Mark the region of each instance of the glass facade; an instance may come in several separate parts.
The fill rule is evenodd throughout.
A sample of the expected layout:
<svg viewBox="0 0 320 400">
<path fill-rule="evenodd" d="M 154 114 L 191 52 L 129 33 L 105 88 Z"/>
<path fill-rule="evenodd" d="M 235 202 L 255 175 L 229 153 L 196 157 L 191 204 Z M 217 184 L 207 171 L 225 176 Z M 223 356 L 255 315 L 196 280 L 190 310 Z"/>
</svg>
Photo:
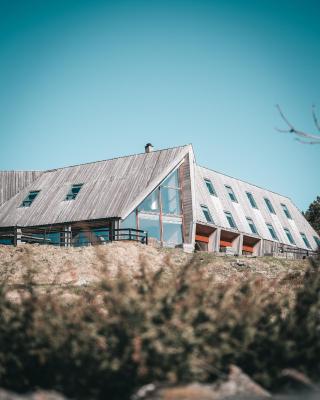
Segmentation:
<svg viewBox="0 0 320 400">
<path fill-rule="evenodd" d="M 168 245 L 177 245 L 182 243 L 182 218 L 181 201 L 178 169 L 169 175 L 150 195 L 146 197 L 138 207 L 138 227 L 136 223 L 136 211 L 134 210 L 121 224 L 121 228 L 130 228 L 142 230 L 147 232 L 149 237 L 162 241 Z M 163 236 L 161 239 L 161 221 L 160 214 L 162 210 L 162 228 Z"/>
</svg>

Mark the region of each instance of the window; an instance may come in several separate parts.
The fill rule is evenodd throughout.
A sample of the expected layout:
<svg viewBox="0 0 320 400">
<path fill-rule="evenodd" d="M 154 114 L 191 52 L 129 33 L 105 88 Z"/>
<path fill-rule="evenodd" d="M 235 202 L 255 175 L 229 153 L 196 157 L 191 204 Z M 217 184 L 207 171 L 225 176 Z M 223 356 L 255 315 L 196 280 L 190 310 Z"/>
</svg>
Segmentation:
<svg viewBox="0 0 320 400">
<path fill-rule="evenodd" d="M 256 202 L 252 194 L 253 193 L 247 192 L 246 191 L 247 196 L 252 207 L 258 209 Z"/>
<path fill-rule="evenodd" d="M 213 223 L 213 220 L 209 210 L 207 206 L 205 205 L 201 205 L 201 208 L 203 212 L 207 222 L 212 223 Z"/>
<path fill-rule="evenodd" d="M 205 183 L 210 194 L 214 196 L 217 196 L 217 194 L 215 190 L 211 181 L 211 180 L 208 179 L 204 179 Z"/>
<path fill-rule="evenodd" d="M 159 190 L 157 187 L 157 189 L 153 191 L 150 195 L 145 198 L 138 208 L 140 210 L 138 211 L 151 212 L 159 212 Z"/>
<path fill-rule="evenodd" d="M 28 195 L 23 201 L 21 205 L 21 207 L 30 207 L 33 202 L 39 193 L 41 191 L 30 191 Z"/>
<path fill-rule="evenodd" d="M 281 204 L 282 210 L 283 208 L 284 213 L 288 219 L 292 219 L 291 215 L 286 205 L 285 204 Z"/>
<path fill-rule="evenodd" d="M 168 245 L 172 245 L 176 246 L 177 245 L 182 244 L 182 224 L 181 222 L 169 221 L 163 221 L 163 241 Z"/>
<path fill-rule="evenodd" d="M 256 227 L 252 219 L 253 218 L 246 217 L 247 221 L 252 233 L 254 234 L 258 234 Z"/>
<path fill-rule="evenodd" d="M 236 229 L 237 227 L 232 215 L 231 212 L 226 211 L 224 212 L 230 226 L 232 228 Z"/>
<path fill-rule="evenodd" d="M 162 210 L 163 214 L 176 215 L 181 215 L 180 197 L 179 178 L 178 174 L 178 170 L 176 170 L 161 184 L 160 189 L 161 194 Z"/>
<path fill-rule="evenodd" d="M 83 185 L 84 184 L 74 184 L 70 189 L 65 199 L 66 200 L 74 200 L 77 196 L 80 190 Z"/>
<path fill-rule="evenodd" d="M 268 229 L 270 234 L 272 238 L 272 239 L 277 240 L 278 240 L 277 234 L 276 233 L 272 225 L 273 224 L 267 224 Z"/>
<path fill-rule="evenodd" d="M 314 239 L 318 247 L 320 247 L 320 240 L 317 236 L 313 236 Z"/>
<path fill-rule="evenodd" d="M 139 214 L 139 229 L 148 232 L 148 237 L 151 238 L 158 239 L 156 240 L 160 241 L 160 225 L 159 216 L 151 214 Z"/>
<path fill-rule="evenodd" d="M 276 213 L 273 207 L 271 202 L 268 198 L 264 198 L 266 204 L 268 209 L 269 209 L 270 213 L 275 214 L 276 214 Z"/>
<path fill-rule="evenodd" d="M 303 240 L 307 248 L 311 249 L 310 243 L 309 242 L 305 234 L 300 232 L 301 237 Z"/>
<path fill-rule="evenodd" d="M 238 202 L 234 192 L 232 188 L 230 187 L 232 186 L 225 185 L 226 188 L 230 198 L 233 202 Z"/>
<path fill-rule="evenodd" d="M 290 243 L 290 244 L 295 245 L 295 242 L 291 233 L 289 229 L 288 228 L 284 228 L 284 230 L 288 239 Z"/>
</svg>

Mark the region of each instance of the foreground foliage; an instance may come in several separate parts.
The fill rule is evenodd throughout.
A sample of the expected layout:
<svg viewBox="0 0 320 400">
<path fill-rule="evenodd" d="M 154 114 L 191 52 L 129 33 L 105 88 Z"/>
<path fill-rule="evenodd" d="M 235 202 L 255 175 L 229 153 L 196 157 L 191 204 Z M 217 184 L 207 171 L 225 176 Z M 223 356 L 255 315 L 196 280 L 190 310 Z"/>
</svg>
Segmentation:
<svg viewBox="0 0 320 400">
<path fill-rule="evenodd" d="M 213 275 L 209 276 L 202 271 L 201 265 L 196 258 L 168 277 L 161 269 L 155 273 L 151 273 L 146 259 L 141 259 L 140 273 L 133 282 L 120 267 L 116 277 L 102 282 L 98 287 L 83 288 L 74 296 L 66 296 L 66 289 L 60 293 L 50 290 L 45 293 L 32 285 L 32 277 L 26 277 L 26 285 L 14 302 L 8 298 L 9 288 L 3 283 L 0 288 L 0 386 L 16 391 L 28 391 L 37 388 L 54 389 L 74 398 L 93 398 L 124 399 L 130 396 L 134 388 L 150 381 L 185 382 L 193 381 L 210 382 L 224 377 L 231 363 L 239 366 L 254 379 L 266 387 L 274 389 L 281 383 L 280 376 L 283 368 L 295 368 L 315 379 L 320 376 L 320 278 L 319 263 L 312 261 L 293 302 L 289 300 L 281 288 L 283 281 L 273 281 L 260 278 L 239 282 L 232 280 L 219 286 Z"/>
</svg>

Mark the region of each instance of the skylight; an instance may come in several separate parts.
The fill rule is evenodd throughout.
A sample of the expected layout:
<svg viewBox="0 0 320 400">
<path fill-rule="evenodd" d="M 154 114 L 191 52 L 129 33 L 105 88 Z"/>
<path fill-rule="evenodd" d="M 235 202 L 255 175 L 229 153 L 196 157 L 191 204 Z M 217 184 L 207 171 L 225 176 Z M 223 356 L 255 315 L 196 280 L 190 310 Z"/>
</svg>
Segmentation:
<svg viewBox="0 0 320 400">
<path fill-rule="evenodd" d="M 291 233 L 289 229 L 288 228 L 284 228 L 284 230 L 288 239 L 291 245 L 292 243 L 294 246 L 295 242 Z"/>
<path fill-rule="evenodd" d="M 80 190 L 83 185 L 84 184 L 73 184 L 70 189 L 65 199 L 66 200 L 74 200 L 77 196 Z"/>
<path fill-rule="evenodd" d="M 258 209 L 257 205 L 252 193 L 248 192 L 246 192 L 247 196 L 252 207 Z"/>
<path fill-rule="evenodd" d="M 252 219 L 253 218 L 247 217 L 246 216 L 247 221 L 252 233 L 255 234 L 259 233 L 257 231 L 257 229 Z"/>
<path fill-rule="evenodd" d="M 273 224 L 267 224 L 268 229 L 270 234 L 272 238 L 272 239 L 277 240 L 278 240 L 278 237 L 272 225 Z"/>
<path fill-rule="evenodd" d="M 292 219 L 292 218 L 287 206 L 285 204 L 281 204 L 281 206 L 283 210 L 284 213 L 288 219 Z"/>
<path fill-rule="evenodd" d="M 305 234 L 300 232 L 301 237 L 303 240 L 307 248 L 308 247 L 310 250 L 311 248 L 310 244 Z"/>
<path fill-rule="evenodd" d="M 23 201 L 21 205 L 21 207 L 30 207 L 33 202 L 39 193 L 41 191 L 30 191 L 28 195 Z"/>
</svg>

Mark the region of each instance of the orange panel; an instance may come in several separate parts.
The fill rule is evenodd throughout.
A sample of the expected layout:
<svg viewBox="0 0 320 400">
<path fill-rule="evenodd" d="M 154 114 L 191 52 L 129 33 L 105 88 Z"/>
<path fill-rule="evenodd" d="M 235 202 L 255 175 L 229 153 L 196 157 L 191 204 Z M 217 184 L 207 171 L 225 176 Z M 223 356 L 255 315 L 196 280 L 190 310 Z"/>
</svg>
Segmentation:
<svg viewBox="0 0 320 400">
<path fill-rule="evenodd" d="M 196 235 L 195 238 L 196 241 L 202 242 L 209 243 L 209 238 L 205 236 L 200 235 Z"/>
<path fill-rule="evenodd" d="M 223 247 L 232 247 L 232 242 L 221 240 L 220 241 L 220 246 Z"/>
<path fill-rule="evenodd" d="M 243 245 L 243 250 L 248 252 L 252 252 L 252 254 L 254 250 L 253 246 Z"/>
</svg>

